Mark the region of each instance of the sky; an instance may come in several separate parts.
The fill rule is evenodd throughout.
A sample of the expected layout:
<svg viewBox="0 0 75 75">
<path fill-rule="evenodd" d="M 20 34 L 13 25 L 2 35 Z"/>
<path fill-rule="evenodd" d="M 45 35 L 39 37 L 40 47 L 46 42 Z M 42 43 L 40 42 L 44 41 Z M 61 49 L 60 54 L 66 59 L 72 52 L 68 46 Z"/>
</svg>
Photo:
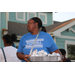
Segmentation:
<svg viewBox="0 0 75 75">
<path fill-rule="evenodd" d="M 53 20 L 56 21 L 62 22 L 68 20 L 75 18 L 75 12 L 55 12 L 57 13 L 53 12 Z"/>
</svg>

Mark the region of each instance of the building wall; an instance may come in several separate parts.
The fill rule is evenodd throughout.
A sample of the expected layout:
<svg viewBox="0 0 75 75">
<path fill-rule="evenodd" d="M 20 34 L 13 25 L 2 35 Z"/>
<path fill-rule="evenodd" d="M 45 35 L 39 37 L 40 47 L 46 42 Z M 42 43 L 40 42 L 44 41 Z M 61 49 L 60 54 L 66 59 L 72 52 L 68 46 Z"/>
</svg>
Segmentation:
<svg viewBox="0 0 75 75">
<path fill-rule="evenodd" d="M 68 41 L 73 41 L 74 43 L 75 39 L 70 39 L 60 38 L 56 38 L 56 46 L 57 44 L 58 48 L 62 48 L 65 49 L 65 43 L 66 39 Z"/>
<path fill-rule="evenodd" d="M 3 44 L 2 35 L 3 37 L 2 33 L 2 29 L 6 29 L 6 12 L 1 12 L 0 15 L 0 22 L 1 20 L 0 25 L 1 23 L 0 28 L 0 39 L 1 45 L 0 43 L 0 48 L 4 46 Z"/>
<path fill-rule="evenodd" d="M 0 13 L 0 48 L 1 46 L 1 11 Z"/>
<path fill-rule="evenodd" d="M 26 24 L 29 19 L 33 17 L 40 17 L 43 23 L 43 27 L 44 26 L 52 25 L 52 20 L 53 22 L 52 17 L 52 13 L 50 12 L 19 12 L 21 13 L 17 12 L 19 13 L 15 12 L 9 12 L 9 21 L 13 22 L 22 23 Z"/>
<path fill-rule="evenodd" d="M 66 30 L 62 32 L 61 35 L 70 36 L 75 37 L 75 33 L 74 32 L 70 30 L 71 31 Z M 75 25 L 72 27 L 70 27 L 74 29 L 75 32 Z"/>
<path fill-rule="evenodd" d="M 71 27 L 74 29 L 75 31 L 75 25 Z"/>
<path fill-rule="evenodd" d="M 71 39 L 75 37 L 75 32 L 71 31 L 72 30 L 68 31 L 70 30 L 66 30 L 62 32 L 61 31 L 61 36 L 63 38 L 60 38 L 56 37 L 56 43 L 59 49 L 60 48 L 64 48 L 65 50 L 65 42 L 66 40 L 71 41 L 75 41 L 75 39 Z M 70 28 L 73 28 L 75 31 L 75 25 Z M 62 36 L 66 36 L 65 37 L 64 39 Z M 70 40 L 69 38 L 65 38 L 68 37 L 70 37 Z"/>
</svg>

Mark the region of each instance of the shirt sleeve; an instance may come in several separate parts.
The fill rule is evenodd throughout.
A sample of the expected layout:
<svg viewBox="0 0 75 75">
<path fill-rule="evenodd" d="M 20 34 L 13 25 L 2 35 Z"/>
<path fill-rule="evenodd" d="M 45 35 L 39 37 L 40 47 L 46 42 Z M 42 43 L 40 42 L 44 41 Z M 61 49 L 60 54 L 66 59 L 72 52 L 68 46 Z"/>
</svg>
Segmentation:
<svg viewBox="0 0 75 75">
<path fill-rule="evenodd" d="M 0 48 L 0 63 L 1 61 L 1 57 L 2 53 L 1 55 L 2 52 Z"/>
<path fill-rule="evenodd" d="M 52 52 L 53 52 L 57 50 L 58 48 L 54 42 L 49 49 L 51 53 Z"/>
<path fill-rule="evenodd" d="M 50 34 L 48 39 L 50 40 L 48 40 L 49 48 L 49 52 L 52 52 L 57 50 L 58 48 L 53 39 L 51 35 Z"/>
<path fill-rule="evenodd" d="M 4 57 L 2 50 L 1 48 L 0 50 L 0 62 L 5 62 Z"/>
<path fill-rule="evenodd" d="M 20 40 L 17 52 L 19 52 L 23 53 L 23 36 Z"/>
</svg>

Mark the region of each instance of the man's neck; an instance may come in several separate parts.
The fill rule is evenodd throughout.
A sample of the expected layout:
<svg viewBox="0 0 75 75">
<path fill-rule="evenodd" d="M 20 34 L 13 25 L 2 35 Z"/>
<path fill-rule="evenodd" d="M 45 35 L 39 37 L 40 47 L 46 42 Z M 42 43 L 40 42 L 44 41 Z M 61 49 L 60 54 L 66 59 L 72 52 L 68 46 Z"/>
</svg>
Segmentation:
<svg viewBox="0 0 75 75">
<path fill-rule="evenodd" d="M 30 33 L 33 35 L 34 35 L 38 34 L 39 30 L 37 29 L 36 29 Z"/>
</svg>

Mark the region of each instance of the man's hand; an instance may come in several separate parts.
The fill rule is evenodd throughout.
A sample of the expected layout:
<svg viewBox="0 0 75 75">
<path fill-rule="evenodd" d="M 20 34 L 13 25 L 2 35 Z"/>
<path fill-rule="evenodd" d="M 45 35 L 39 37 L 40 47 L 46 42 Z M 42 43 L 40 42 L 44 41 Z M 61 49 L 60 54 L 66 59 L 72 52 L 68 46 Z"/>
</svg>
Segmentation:
<svg viewBox="0 0 75 75">
<path fill-rule="evenodd" d="M 24 60 L 28 62 L 29 62 L 28 57 L 31 55 L 24 55 Z"/>
</svg>

